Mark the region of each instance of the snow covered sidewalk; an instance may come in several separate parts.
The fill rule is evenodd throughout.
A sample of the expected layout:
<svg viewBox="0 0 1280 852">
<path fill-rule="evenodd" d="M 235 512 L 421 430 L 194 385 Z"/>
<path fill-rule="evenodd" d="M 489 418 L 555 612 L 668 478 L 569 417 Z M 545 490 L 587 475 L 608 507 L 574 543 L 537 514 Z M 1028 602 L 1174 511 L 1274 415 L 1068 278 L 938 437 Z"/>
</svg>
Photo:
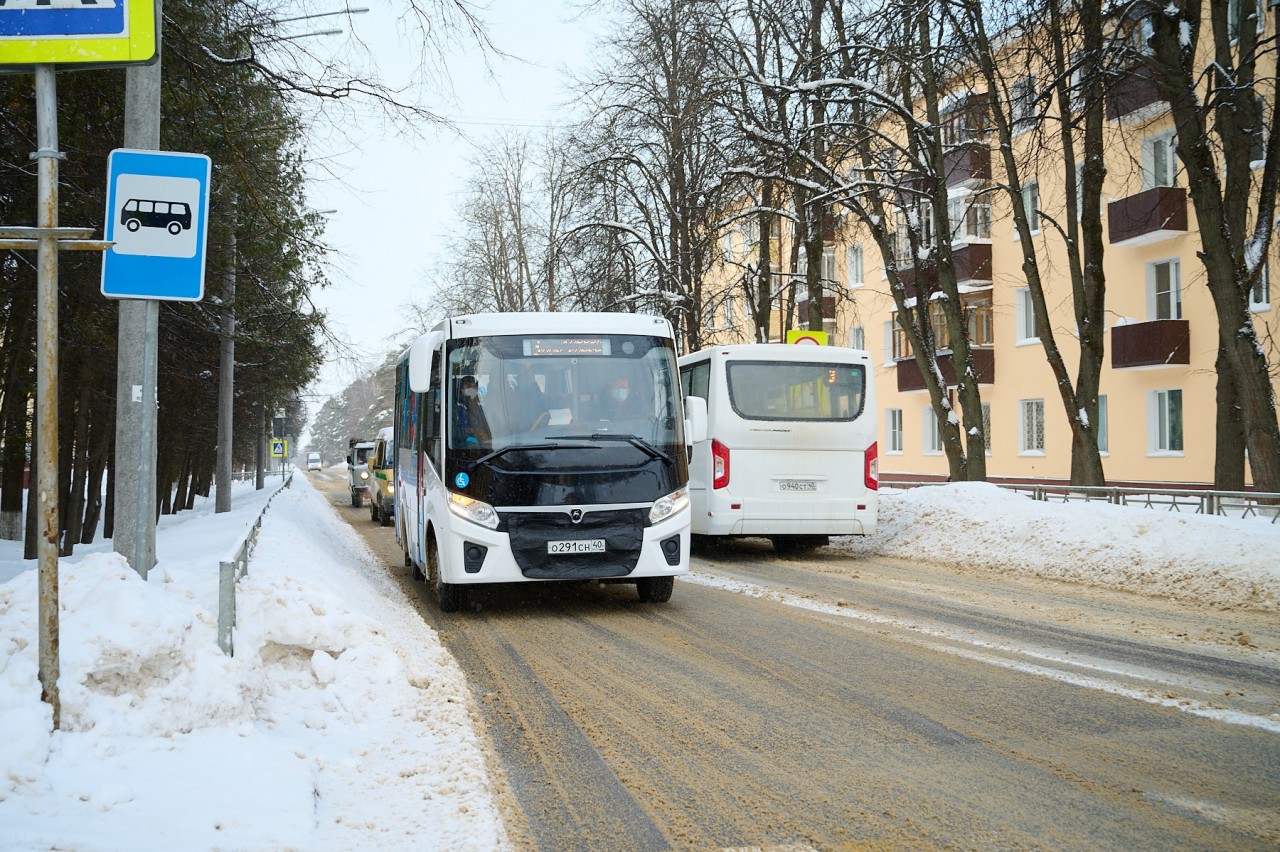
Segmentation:
<svg viewBox="0 0 1280 852">
<path fill-rule="evenodd" d="M 434 633 L 408 605 L 356 536 L 302 476 L 271 502 L 247 576 L 240 582 L 234 659 L 223 656 L 216 643 L 218 562 L 246 531 L 279 479 L 261 493 L 246 485 L 234 492 L 233 512 L 215 516 L 211 498 L 191 511 L 163 518 L 157 535 L 158 564 L 145 582 L 104 541 L 60 562 L 62 731 L 52 732 L 49 710 L 39 699 L 36 629 L 37 580 L 34 562 L 21 561 L 21 543 L 0 542 L 0 822 L 0 848 L 108 850 L 247 848 L 346 849 L 494 849 L 509 846 L 492 795 L 484 757 L 470 719 L 465 679 Z"/>
</svg>

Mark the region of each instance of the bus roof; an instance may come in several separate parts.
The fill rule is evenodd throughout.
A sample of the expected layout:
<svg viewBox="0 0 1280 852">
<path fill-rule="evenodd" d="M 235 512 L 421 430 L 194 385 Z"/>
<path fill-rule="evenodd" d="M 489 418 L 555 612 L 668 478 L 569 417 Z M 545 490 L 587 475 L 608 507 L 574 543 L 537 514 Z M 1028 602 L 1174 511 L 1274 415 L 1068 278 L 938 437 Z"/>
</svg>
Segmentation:
<svg viewBox="0 0 1280 852">
<path fill-rule="evenodd" d="M 452 317 L 441 322 L 432 331 L 443 331 L 448 338 L 482 336 L 549 333 L 547 334 L 631 334 L 657 336 L 671 338 L 673 334 L 670 323 L 664 318 L 642 314 L 601 312 L 530 312 L 526 313 L 483 313 Z"/>
<path fill-rule="evenodd" d="M 682 365 L 701 356 L 754 359 L 764 359 L 778 361 L 815 362 L 824 361 L 870 363 L 869 351 L 838 346 L 822 346 L 773 343 L 753 343 L 711 346 L 683 356 L 679 360 Z"/>
</svg>

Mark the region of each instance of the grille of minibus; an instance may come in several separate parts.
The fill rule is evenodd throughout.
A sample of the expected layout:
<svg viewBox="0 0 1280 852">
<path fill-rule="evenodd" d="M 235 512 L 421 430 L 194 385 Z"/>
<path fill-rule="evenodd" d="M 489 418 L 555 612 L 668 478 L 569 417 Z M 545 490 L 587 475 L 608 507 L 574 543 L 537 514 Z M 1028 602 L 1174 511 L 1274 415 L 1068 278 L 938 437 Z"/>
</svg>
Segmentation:
<svg viewBox="0 0 1280 852">
<path fill-rule="evenodd" d="M 617 510 L 585 511 L 580 523 L 574 524 L 568 519 L 568 512 L 501 512 L 503 523 L 507 530 L 514 557 L 524 576 L 534 579 L 592 579 L 624 576 L 633 571 L 640 557 L 647 511 L 643 509 L 623 509 Z M 549 554 L 546 544 L 551 541 L 586 540 L 605 539 L 605 553 Z"/>
</svg>

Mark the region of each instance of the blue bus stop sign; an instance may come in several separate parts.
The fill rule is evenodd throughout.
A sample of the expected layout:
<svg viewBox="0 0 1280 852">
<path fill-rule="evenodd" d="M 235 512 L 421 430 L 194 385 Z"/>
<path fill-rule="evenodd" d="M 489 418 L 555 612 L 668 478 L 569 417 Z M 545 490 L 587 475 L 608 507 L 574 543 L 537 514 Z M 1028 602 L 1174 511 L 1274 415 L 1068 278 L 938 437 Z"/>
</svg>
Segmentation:
<svg viewBox="0 0 1280 852">
<path fill-rule="evenodd" d="M 197 301 L 203 297 L 211 160 L 201 154 L 116 149 L 109 155 L 105 240 L 116 243 L 103 254 L 102 295 L 115 298 Z"/>
</svg>

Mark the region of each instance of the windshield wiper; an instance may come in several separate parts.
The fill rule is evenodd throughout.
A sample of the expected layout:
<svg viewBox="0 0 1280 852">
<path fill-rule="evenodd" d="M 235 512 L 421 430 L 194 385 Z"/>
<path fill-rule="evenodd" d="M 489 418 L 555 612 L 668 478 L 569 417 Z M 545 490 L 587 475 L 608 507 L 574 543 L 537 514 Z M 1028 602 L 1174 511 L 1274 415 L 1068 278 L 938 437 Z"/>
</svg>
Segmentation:
<svg viewBox="0 0 1280 852">
<path fill-rule="evenodd" d="M 573 435 L 561 436 L 570 439 L 604 441 L 626 441 L 655 459 L 663 460 L 669 464 L 674 462 L 669 455 L 638 436 L 616 433 L 594 433 L 589 435 Z"/>
</svg>

